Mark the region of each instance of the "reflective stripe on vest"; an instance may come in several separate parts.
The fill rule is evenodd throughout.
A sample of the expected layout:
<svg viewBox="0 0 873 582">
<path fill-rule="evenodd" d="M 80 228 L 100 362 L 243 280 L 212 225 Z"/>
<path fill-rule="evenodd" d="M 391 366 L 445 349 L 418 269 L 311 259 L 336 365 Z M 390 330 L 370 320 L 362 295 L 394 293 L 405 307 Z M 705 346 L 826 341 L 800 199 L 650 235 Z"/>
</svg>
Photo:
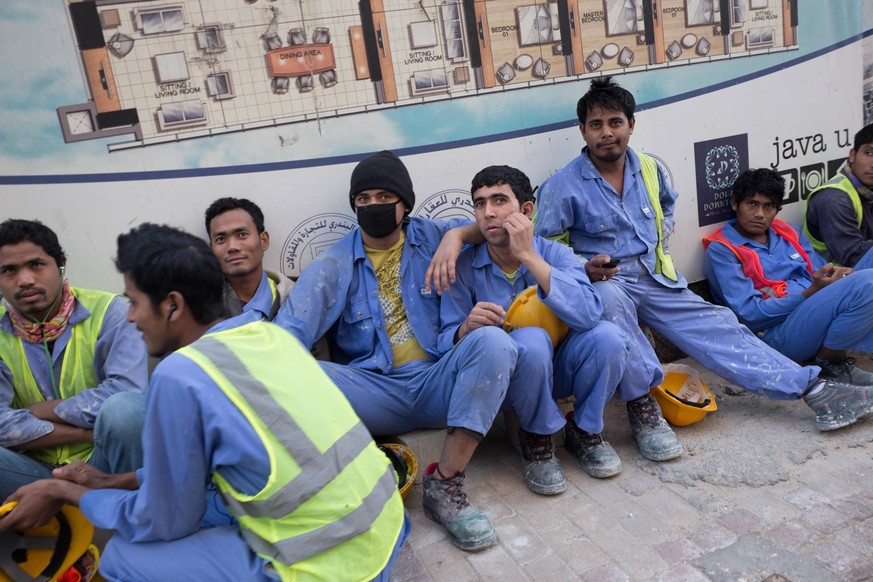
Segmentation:
<svg viewBox="0 0 873 582">
<path fill-rule="evenodd" d="M 809 231 L 806 216 L 811 199 L 817 193 L 825 189 L 836 189 L 845 192 L 849 198 L 856 214 L 857 228 L 860 229 L 862 225 L 863 211 L 861 199 L 857 191 L 849 178 L 843 174 L 840 173 L 825 184 L 815 189 L 808 195 L 805 206 L 804 220 L 802 230 L 804 234 L 810 241 L 813 247 L 817 252 L 826 254 L 828 253 L 826 244 L 813 236 Z"/>
<path fill-rule="evenodd" d="M 703 239 L 704 250 L 713 242 L 721 243 L 730 250 L 737 257 L 746 277 L 751 280 L 755 289 L 761 293 L 765 300 L 772 297 L 779 298 L 786 295 L 787 282 L 783 281 L 766 279 L 758 254 L 748 247 L 735 245 L 725 238 L 722 227 L 707 237 Z M 809 273 L 813 274 L 813 268 L 807 253 L 800 244 L 797 232 L 787 223 L 775 217 L 770 226 L 777 234 L 790 243 L 805 261 Z"/>
<path fill-rule="evenodd" d="M 236 492 L 219 473 L 213 476 L 229 509 L 238 517 L 244 538 L 253 550 L 272 561 L 283 579 L 294 578 L 294 563 L 303 571 L 339 574 L 331 566 L 339 563 L 364 577 L 374 577 L 386 564 L 403 521 L 403 508 L 397 490 L 396 474 L 384 454 L 376 448 L 369 434 L 344 398 L 305 350 L 285 331 L 268 323 L 258 322 L 207 335 L 179 352 L 192 360 L 208 374 L 249 421 L 269 454 L 272 471 L 264 490 L 252 496 Z M 274 350 L 264 350 L 262 346 L 282 346 L 284 359 L 277 363 Z M 320 424 L 316 411 L 331 410 L 331 421 Z"/>
<path fill-rule="evenodd" d="M 663 231 L 664 216 L 659 197 L 660 189 L 657 162 L 649 156 L 641 153 L 637 153 L 640 160 L 643 180 L 649 200 L 655 214 L 655 220 L 658 240 L 655 250 L 656 259 L 655 266 L 655 273 L 663 275 L 673 281 L 677 281 L 678 279 L 672 259 L 669 252 L 665 251 L 663 242 L 665 237 Z"/>
<path fill-rule="evenodd" d="M 90 312 L 90 316 L 72 326 L 69 339 L 65 348 L 58 383 L 60 398 L 65 399 L 78 395 L 84 390 L 96 387 L 98 383 L 94 368 L 95 347 L 102 327 L 105 314 L 111 302 L 116 295 L 102 291 L 76 288 L 71 287 L 71 291 L 81 305 Z M 18 335 L 0 332 L 0 357 L 12 374 L 14 393 L 12 407 L 20 409 L 35 403 L 46 401 L 41 393 L 25 356 L 23 342 Z M 70 443 L 65 445 L 22 451 L 29 456 L 52 465 L 65 464 L 77 459 L 88 460 L 93 449 L 93 443 Z M 6 307 L 0 307 L 0 318 L 6 313 Z M 47 360 L 45 365 L 51 365 Z"/>
</svg>

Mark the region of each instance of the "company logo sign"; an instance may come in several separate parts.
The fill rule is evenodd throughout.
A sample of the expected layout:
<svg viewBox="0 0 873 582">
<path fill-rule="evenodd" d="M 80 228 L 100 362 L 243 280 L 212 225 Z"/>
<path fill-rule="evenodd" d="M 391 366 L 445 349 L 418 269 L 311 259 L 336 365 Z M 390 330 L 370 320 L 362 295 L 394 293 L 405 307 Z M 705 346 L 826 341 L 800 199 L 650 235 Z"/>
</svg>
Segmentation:
<svg viewBox="0 0 873 582">
<path fill-rule="evenodd" d="M 309 263 L 350 231 L 357 226 L 357 222 L 353 216 L 335 213 L 316 214 L 296 226 L 286 238 L 282 248 L 280 269 L 284 275 L 296 279 Z"/>
<path fill-rule="evenodd" d="M 733 213 L 730 203 L 732 185 L 741 172 L 748 169 L 748 134 L 741 134 L 695 143 L 694 147 L 698 201 L 698 217 L 700 226 L 721 222 L 732 217 Z"/>
</svg>

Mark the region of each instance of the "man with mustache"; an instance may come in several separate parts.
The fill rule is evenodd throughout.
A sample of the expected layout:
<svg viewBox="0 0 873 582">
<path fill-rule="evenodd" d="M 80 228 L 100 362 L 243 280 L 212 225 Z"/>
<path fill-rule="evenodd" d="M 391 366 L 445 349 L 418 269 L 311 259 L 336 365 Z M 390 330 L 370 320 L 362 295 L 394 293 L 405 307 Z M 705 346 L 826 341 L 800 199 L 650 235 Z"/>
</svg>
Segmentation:
<svg viewBox="0 0 873 582">
<path fill-rule="evenodd" d="M 4 499 L 20 486 L 50 476 L 53 468 L 80 459 L 107 473 L 131 472 L 142 465 L 141 432 L 145 408 L 144 393 L 148 378 L 145 347 L 134 326 L 125 321 L 127 305 L 122 298 L 106 292 L 72 287 L 65 279 L 66 257 L 53 230 L 36 221 L 11 219 L 0 224 L 0 288 L 5 302 L 0 308 L 0 499 Z"/>
<path fill-rule="evenodd" d="M 830 377 L 855 384 L 873 384 L 873 374 L 855 367 L 853 358 L 847 358 L 846 349 L 873 352 L 873 270 L 858 271 L 827 262 L 814 252 L 809 240 L 791 225 L 777 218 L 784 195 L 784 179 L 775 171 L 766 168 L 745 171 L 734 182 L 731 203 L 737 217 L 703 240 L 706 250 L 704 271 L 716 300 L 732 309 L 739 319 L 771 346 L 796 361 L 812 361 Z"/>
</svg>

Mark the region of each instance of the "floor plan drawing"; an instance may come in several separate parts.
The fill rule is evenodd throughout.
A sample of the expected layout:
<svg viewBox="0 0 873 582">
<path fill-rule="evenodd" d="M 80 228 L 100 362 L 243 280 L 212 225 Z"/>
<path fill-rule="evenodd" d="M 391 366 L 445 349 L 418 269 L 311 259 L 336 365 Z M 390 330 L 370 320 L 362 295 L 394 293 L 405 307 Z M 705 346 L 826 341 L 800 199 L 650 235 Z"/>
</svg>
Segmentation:
<svg viewBox="0 0 873 582">
<path fill-rule="evenodd" d="M 396 107 L 423 104 L 433 100 L 478 96 L 486 100 L 492 91 L 535 88 L 540 85 L 666 65 L 690 64 L 797 48 L 797 0 L 319 0 L 68 0 L 69 19 L 81 61 L 88 101 L 58 106 L 57 113 L 66 143 L 112 136 L 110 151 Z"/>
</svg>

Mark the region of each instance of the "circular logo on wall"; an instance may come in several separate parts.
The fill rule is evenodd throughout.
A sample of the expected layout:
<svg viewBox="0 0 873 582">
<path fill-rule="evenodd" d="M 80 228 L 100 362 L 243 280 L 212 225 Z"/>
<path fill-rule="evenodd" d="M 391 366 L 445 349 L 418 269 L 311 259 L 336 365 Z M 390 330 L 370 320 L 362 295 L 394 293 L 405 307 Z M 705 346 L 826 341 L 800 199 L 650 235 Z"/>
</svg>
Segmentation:
<svg viewBox="0 0 873 582">
<path fill-rule="evenodd" d="M 475 220 L 475 214 L 470 193 L 464 190 L 452 189 L 442 191 L 432 195 L 425 199 L 412 214 L 419 217 L 437 220 L 445 220 L 457 218 L 468 220 Z"/>
<path fill-rule="evenodd" d="M 740 173 L 740 157 L 737 148 L 731 145 L 725 145 L 711 148 L 705 157 L 705 174 L 707 183 L 710 188 L 714 190 L 723 190 L 730 188 Z"/>
<path fill-rule="evenodd" d="M 295 227 L 285 240 L 282 250 L 281 261 L 281 271 L 285 276 L 296 279 L 307 265 L 315 258 L 350 231 L 358 225 L 355 218 L 348 215 L 336 213 L 326 213 L 312 216 Z"/>
</svg>

